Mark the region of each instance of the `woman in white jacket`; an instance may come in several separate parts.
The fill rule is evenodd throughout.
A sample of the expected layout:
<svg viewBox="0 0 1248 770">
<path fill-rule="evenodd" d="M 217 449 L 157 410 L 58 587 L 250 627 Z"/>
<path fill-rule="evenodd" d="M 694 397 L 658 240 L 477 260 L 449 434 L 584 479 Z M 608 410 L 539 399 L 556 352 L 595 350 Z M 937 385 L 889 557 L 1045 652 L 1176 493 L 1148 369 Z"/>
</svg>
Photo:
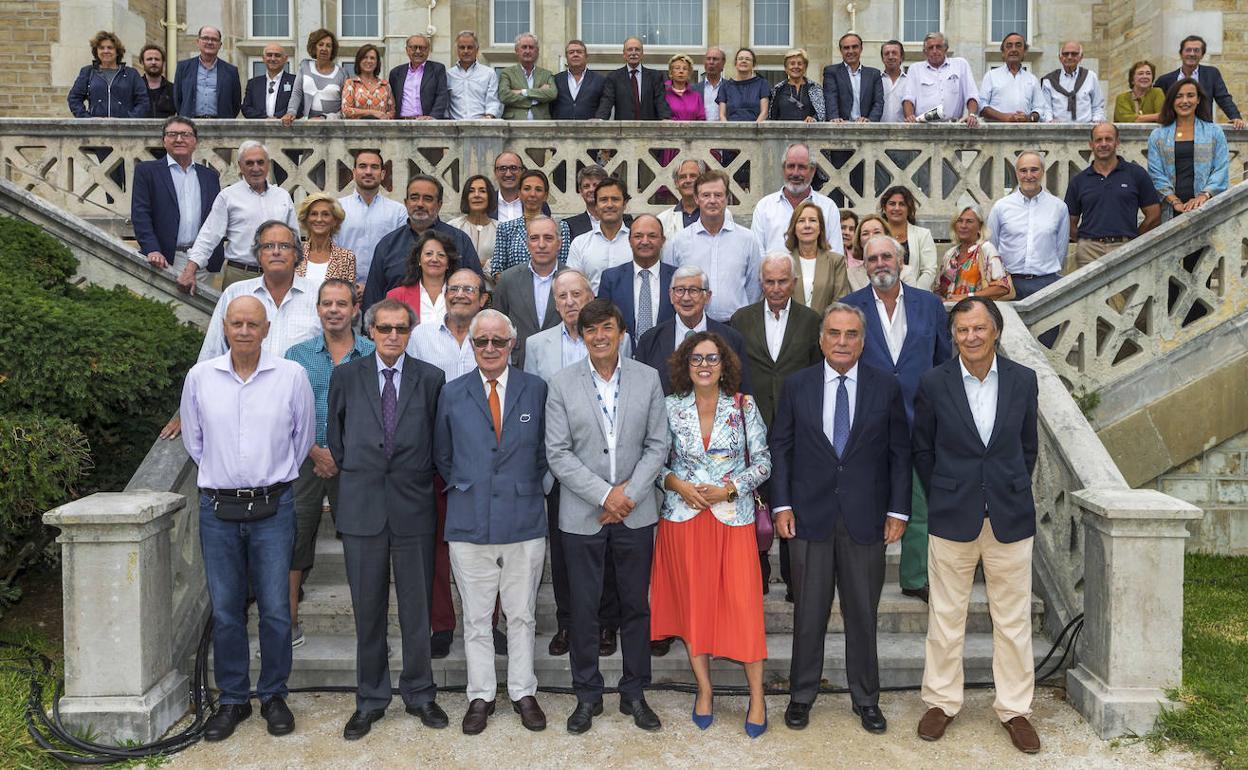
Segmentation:
<svg viewBox="0 0 1248 770">
<path fill-rule="evenodd" d="M 918 204 L 910 190 L 903 186 L 892 186 L 881 196 L 879 204 L 880 213 L 887 223 L 891 235 L 902 245 L 904 263 L 900 277 L 904 284 L 928 291 L 934 291 L 939 269 L 936 247 L 930 230 L 915 224 Z"/>
</svg>

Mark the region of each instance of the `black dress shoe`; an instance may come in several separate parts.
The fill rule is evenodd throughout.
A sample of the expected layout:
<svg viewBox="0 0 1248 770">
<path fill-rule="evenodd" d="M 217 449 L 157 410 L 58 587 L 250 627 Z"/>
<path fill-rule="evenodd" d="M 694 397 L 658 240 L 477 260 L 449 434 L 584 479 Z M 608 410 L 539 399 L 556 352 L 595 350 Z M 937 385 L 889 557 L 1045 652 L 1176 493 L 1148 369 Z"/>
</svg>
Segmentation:
<svg viewBox="0 0 1248 770">
<path fill-rule="evenodd" d="M 792 590 L 788 589 L 785 594 L 784 601 L 791 604 L 795 603 L 795 598 Z"/>
<path fill-rule="evenodd" d="M 295 725 L 294 717 L 282 697 L 274 696 L 262 704 L 260 711 L 261 715 L 267 723 L 267 729 L 270 735 L 277 736 L 285 735 L 294 731 Z"/>
<path fill-rule="evenodd" d="M 385 717 L 385 711 L 379 709 L 365 712 L 356 710 L 348 721 L 343 731 L 343 738 L 348 741 L 361 739 L 371 731 L 371 724 Z"/>
<path fill-rule="evenodd" d="M 465 735 L 477 735 L 484 731 L 488 723 L 488 717 L 495 712 L 495 702 L 478 698 L 472 700 L 468 707 L 462 722 L 462 730 Z"/>
<path fill-rule="evenodd" d="M 438 631 L 431 634 L 430 647 L 430 657 L 433 659 L 440 659 L 448 657 L 453 638 L 453 631 Z"/>
<path fill-rule="evenodd" d="M 930 603 L 930 593 L 929 586 L 924 585 L 918 588 L 902 588 L 901 593 L 906 596 L 920 599 L 926 603 Z"/>
<path fill-rule="evenodd" d="M 567 721 L 567 731 L 572 734 L 582 734 L 588 731 L 592 726 L 592 718 L 602 714 L 603 710 L 602 700 L 591 703 L 579 702 Z"/>
<path fill-rule="evenodd" d="M 241 704 L 224 704 L 208 719 L 204 726 L 203 737 L 205 741 L 212 742 L 225 740 L 232 735 L 237 725 L 251 716 L 253 710 L 249 702 Z"/>
<path fill-rule="evenodd" d="M 417 717 L 427 727 L 435 729 L 447 728 L 449 721 L 448 717 L 441 707 L 434 701 L 430 701 L 420 706 L 407 705 L 405 709 L 407 713 Z"/>
<path fill-rule="evenodd" d="M 790 701 L 785 711 L 784 718 L 784 722 L 789 729 L 800 730 L 805 729 L 809 723 L 809 713 L 811 708 L 811 704 L 806 704 Z"/>
<path fill-rule="evenodd" d="M 552 638 L 548 647 L 548 651 L 551 656 L 560 656 L 568 654 L 569 650 L 568 630 L 560 628 Z"/>
<path fill-rule="evenodd" d="M 600 628 L 599 649 L 600 656 L 609 656 L 615 654 L 617 647 L 617 631 L 605 628 Z"/>
<path fill-rule="evenodd" d="M 636 726 L 644 730 L 653 732 L 661 729 L 661 723 L 657 715 L 648 705 L 643 697 L 633 700 L 621 696 L 620 703 L 620 713 L 627 715 L 631 715 Z"/>
<path fill-rule="evenodd" d="M 853 705 L 852 709 L 854 714 L 859 715 L 864 729 L 872 733 L 885 733 L 887 726 L 887 722 L 878 705 L 864 706 Z"/>
<path fill-rule="evenodd" d="M 670 651 L 672 645 L 673 637 L 668 637 L 663 639 L 650 641 L 651 656 L 660 657 L 667 655 Z"/>
<path fill-rule="evenodd" d="M 508 644 L 506 635 L 497 628 L 493 628 L 492 632 L 494 648 L 496 656 L 505 656 L 509 653 L 507 648 Z"/>
</svg>

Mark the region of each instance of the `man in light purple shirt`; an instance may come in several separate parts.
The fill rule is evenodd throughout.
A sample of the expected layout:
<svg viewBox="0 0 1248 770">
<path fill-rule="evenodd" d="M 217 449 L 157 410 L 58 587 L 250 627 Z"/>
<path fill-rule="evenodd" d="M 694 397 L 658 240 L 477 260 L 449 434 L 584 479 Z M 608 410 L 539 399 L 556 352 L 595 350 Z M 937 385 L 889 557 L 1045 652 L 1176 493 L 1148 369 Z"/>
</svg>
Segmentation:
<svg viewBox="0 0 1248 770">
<path fill-rule="evenodd" d="M 449 115 L 450 93 L 446 69 L 443 64 L 428 59 L 431 49 L 431 41 L 427 36 L 418 34 L 406 38 L 406 51 L 410 61 L 407 65 L 399 65 L 391 69 L 388 78 L 391 90 L 396 100 L 396 117 L 403 119 L 427 120 L 434 119 L 446 119 Z"/>
<path fill-rule="evenodd" d="M 928 122 L 962 121 L 972 128 L 978 127 L 978 89 L 968 61 L 961 57 L 947 58 L 948 44 L 942 32 L 930 32 L 924 38 L 923 44 L 926 61 L 910 66 L 907 77 L 907 89 L 903 98 L 903 113 L 906 122 L 918 122 L 920 117 L 940 107 L 941 116 Z"/>
<path fill-rule="evenodd" d="M 204 740 L 221 741 L 231 736 L 237 724 L 251 716 L 246 604 L 249 583 L 253 586 L 258 609 L 261 669 L 256 689 L 269 734 L 279 736 L 294 731 L 294 718 L 284 701 L 292 658 L 288 576 L 295 536 L 294 497 L 291 484 L 315 439 L 315 401 L 303 367 L 261 349 L 269 327 L 264 305 L 252 295 L 242 295 L 228 303 L 223 324 L 230 352 L 195 364 L 186 377 L 181 402 L 183 443 L 198 467 L 200 541 L 213 615 L 213 665 L 221 706 L 205 724 Z"/>
</svg>

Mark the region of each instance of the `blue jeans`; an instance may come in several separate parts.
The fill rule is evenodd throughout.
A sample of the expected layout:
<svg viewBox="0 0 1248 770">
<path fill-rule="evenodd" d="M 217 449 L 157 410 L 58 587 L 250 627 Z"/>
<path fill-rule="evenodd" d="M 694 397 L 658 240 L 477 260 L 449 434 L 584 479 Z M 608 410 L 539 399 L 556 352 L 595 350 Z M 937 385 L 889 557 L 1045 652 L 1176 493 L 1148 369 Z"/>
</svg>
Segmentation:
<svg viewBox="0 0 1248 770">
<path fill-rule="evenodd" d="M 257 686 L 257 695 L 262 703 L 273 697 L 286 695 L 292 659 L 288 576 L 295 537 L 295 511 L 293 490 L 289 488 L 280 495 L 277 514 L 255 523 L 226 522 L 215 517 L 212 497 L 200 494 L 200 537 L 214 624 L 213 641 L 214 676 L 222 704 L 242 704 L 249 700 L 250 687 L 246 605 L 249 578 L 259 613 L 259 637 L 261 653 L 261 671 Z"/>
<path fill-rule="evenodd" d="M 1017 300 L 1021 300 L 1036 293 L 1061 279 L 1059 272 L 1046 275 L 1038 276 L 1034 278 L 1024 278 L 1016 276 L 1012 276 L 1012 280 L 1015 290 Z"/>
</svg>

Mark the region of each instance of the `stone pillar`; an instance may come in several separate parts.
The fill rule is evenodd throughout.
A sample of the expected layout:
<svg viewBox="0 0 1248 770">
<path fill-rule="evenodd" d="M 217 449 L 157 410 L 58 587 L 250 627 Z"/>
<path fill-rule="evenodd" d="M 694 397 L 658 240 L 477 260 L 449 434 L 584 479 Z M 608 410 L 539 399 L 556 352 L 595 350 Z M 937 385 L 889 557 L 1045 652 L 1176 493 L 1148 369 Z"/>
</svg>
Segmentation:
<svg viewBox="0 0 1248 770">
<path fill-rule="evenodd" d="M 1102 739 L 1150 732 L 1160 709 L 1177 707 L 1164 693 L 1181 684 L 1184 553 L 1187 521 L 1201 519 L 1200 509 L 1154 490 L 1110 489 L 1100 488 L 1073 492 L 1082 512 L 1084 534 L 1084 625 L 1076 652 L 1077 665 L 1067 672 L 1068 697 Z"/>
<path fill-rule="evenodd" d="M 146 743 L 157 739 L 188 710 L 188 676 L 179 672 L 173 658 L 172 586 L 170 533 L 174 514 L 186 504 L 183 495 L 167 492 L 96 493 L 45 513 L 44 522 L 61 530 L 64 607 L 65 691 L 59 703 L 61 718 L 70 729 L 88 729 L 100 742 L 118 744 L 130 740 Z"/>
</svg>

